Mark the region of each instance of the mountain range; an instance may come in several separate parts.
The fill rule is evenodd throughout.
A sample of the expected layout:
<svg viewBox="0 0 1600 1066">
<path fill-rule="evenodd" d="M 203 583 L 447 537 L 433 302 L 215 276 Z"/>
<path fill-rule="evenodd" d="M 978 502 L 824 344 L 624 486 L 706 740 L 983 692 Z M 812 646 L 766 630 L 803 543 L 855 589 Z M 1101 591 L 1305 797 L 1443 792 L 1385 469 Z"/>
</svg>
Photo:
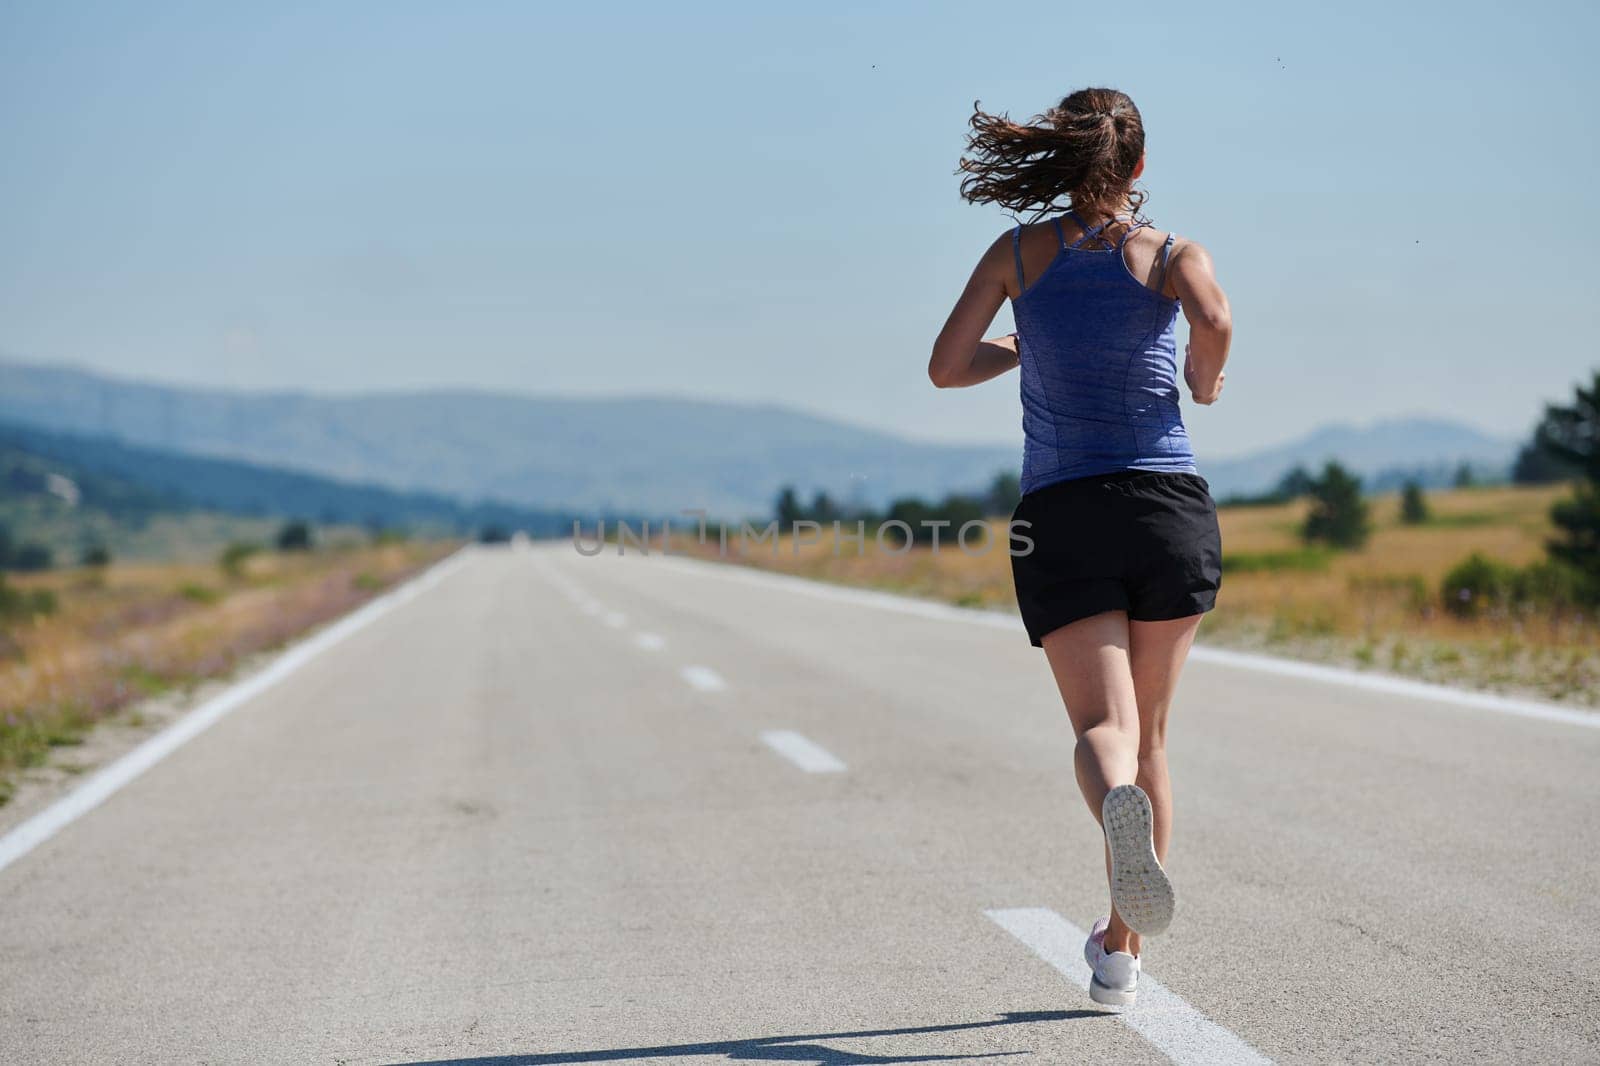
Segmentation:
<svg viewBox="0 0 1600 1066">
<path fill-rule="evenodd" d="M 997 473 L 1016 471 L 1020 445 L 961 445 L 921 442 L 776 406 L 655 397 L 565 398 L 450 390 L 352 395 L 228 391 L 143 383 L 77 369 L 0 362 L 0 419 L 71 434 L 115 438 L 131 446 L 268 465 L 348 482 L 558 511 L 671 515 L 695 507 L 724 518 L 767 514 L 781 485 L 795 485 L 803 494 L 824 489 L 840 501 L 879 507 L 900 496 L 932 497 L 985 487 Z M 1372 481 L 1395 480 L 1401 470 L 1435 483 L 1464 461 L 1490 477 L 1506 470 L 1517 443 L 1438 417 L 1319 428 L 1298 440 L 1237 458 L 1202 462 L 1202 469 L 1217 496 L 1265 491 L 1292 466 L 1336 458 Z"/>
<path fill-rule="evenodd" d="M 522 529 L 534 535 L 557 535 L 569 530 L 573 516 L 554 511 L 488 502 L 466 504 L 445 494 L 398 491 L 368 484 L 354 484 L 277 467 L 147 448 L 104 437 L 65 434 L 32 426 L 0 422 L 0 515 L 31 498 L 53 495 L 69 505 L 63 513 L 78 509 L 137 526 L 153 515 L 203 511 L 243 517 L 300 517 L 324 524 L 469 535 L 487 528 Z"/>
<path fill-rule="evenodd" d="M 1493 480 L 1507 476 L 1520 442 L 1493 436 L 1467 424 L 1440 418 L 1417 416 L 1376 421 L 1365 425 L 1339 423 L 1322 426 L 1293 441 L 1239 457 L 1202 462 L 1201 468 L 1216 496 L 1249 495 L 1269 490 L 1289 470 L 1298 465 L 1314 472 L 1333 459 L 1362 477 L 1367 491 L 1396 490 L 1406 480 L 1417 480 L 1425 489 L 1448 485 L 1464 463 L 1478 479 Z"/>
</svg>

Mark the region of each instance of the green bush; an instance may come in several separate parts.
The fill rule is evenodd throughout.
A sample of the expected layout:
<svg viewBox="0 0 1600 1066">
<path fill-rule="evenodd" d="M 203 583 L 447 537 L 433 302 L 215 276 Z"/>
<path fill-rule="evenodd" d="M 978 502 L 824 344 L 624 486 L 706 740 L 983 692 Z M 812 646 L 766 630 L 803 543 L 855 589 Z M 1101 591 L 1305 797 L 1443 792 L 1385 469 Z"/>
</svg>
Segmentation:
<svg viewBox="0 0 1600 1066">
<path fill-rule="evenodd" d="M 221 597 L 221 593 L 217 590 L 208 586 L 192 582 L 182 584 L 178 588 L 178 594 L 185 599 L 198 604 L 211 604 L 217 602 Z"/>
<path fill-rule="evenodd" d="M 1594 595 L 1584 575 L 1571 566 L 1555 560 L 1545 560 L 1514 571 L 1510 591 L 1513 602 L 1544 605 L 1556 607 L 1567 607 L 1592 602 Z"/>
<path fill-rule="evenodd" d="M 242 576 L 246 562 L 253 556 L 263 550 L 260 544 L 236 541 L 228 544 L 219 555 L 218 563 L 224 574 L 231 579 L 236 579 Z"/>
<path fill-rule="evenodd" d="M 51 615 L 57 608 L 58 602 L 55 592 L 46 589 L 28 590 L 16 588 L 6 583 L 0 574 L 0 622 L 25 622 L 37 617 Z"/>
<path fill-rule="evenodd" d="M 1445 609 L 1460 617 L 1474 617 L 1490 606 L 1534 606 L 1560 608 L 1588 602 L 1589 591 L 1583 574 L 1570 566 L 1554 560 L 1540 561 L 1521 568 L 1498 562 L 1475 551 L 1447 572 L 1441 583 L 1440 595 Z"/>
<path fill-rule="evenodd" d="M 1514 568 L 1491 559 L 1478 552 L 1473 553 L 1450 569 L 1441 581 L 1440 598 L 1445 609 L 1460 617 L 1476 617 L 1487 606 L 1508 601 L 1516 572 Z"/>
</svg>

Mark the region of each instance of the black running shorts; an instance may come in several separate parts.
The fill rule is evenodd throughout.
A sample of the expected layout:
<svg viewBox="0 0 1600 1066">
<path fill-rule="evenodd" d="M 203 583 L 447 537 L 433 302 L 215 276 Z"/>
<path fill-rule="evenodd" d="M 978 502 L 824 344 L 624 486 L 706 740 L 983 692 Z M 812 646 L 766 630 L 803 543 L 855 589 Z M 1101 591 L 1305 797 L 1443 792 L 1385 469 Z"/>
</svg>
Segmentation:
<svg viewBox="0 0 1600 1066">
<path fill-rule="evenodd" d="M 1198 473 L 1126 471 L 1057 482 L 1023 496 L 1012 517 L 1011 559 L 1018 605 L 1032 645 L 1040 646 L 1044 636 L 1057 628 L 1101 612 L 1122 609 L 1132 620 L 1151 621 L 1186 617 L 1212 610 L 1221 580 L 1221 546 L 1215 506 L 1206 481 Z"/>
</svg>

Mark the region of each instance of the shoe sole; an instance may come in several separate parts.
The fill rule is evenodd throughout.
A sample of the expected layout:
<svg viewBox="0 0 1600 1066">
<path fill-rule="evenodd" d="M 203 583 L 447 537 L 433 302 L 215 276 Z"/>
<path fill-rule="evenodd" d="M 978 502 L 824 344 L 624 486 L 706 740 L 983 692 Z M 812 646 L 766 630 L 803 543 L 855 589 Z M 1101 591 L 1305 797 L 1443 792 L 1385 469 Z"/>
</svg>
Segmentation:
<svg viewBox="0 0 1600 1066">
<path fill-rule="evenodd" d="M 1142 936 L 1158 935 L 1167 929 L 1172 919 L 1175 903 L 1173 888 L 1154 851 L 1152 835 L 1153 815 L 1148 796 L 1137 785 L 1123 785 L 1109 790 L 1102 807 L 1102 821 L 1111 856 L 1111 884 L 1113 905 L 1128 927 Z"/>
<path fill-rule="evenodd" d="M 1098 978 L 1092 978 L 1089 990 L 1090 997 L 1095 1002 L 1103 1005 L 1125 1007 L 1134 1005 L 1137 993 L 1136 989 L 1128 991 L 1114 990 L 1100 982 Z"/>
</svg>

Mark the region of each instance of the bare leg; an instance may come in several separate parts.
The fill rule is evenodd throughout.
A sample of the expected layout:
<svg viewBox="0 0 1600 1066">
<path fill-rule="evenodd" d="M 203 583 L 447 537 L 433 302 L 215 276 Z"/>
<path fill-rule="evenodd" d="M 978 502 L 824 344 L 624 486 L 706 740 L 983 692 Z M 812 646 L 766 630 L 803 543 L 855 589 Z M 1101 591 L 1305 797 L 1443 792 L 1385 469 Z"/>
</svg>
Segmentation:
<svg viewBox="0 0 1600 1066">
<path fill-rule="evenodd" d="M 1176 685 L 1202 616 L 1196 615 L 1184 618 L 1149 622 L 1132 621 L 1129 625 L 1130 665 L 1136 697 L 1139 723 L 1136 784 L 1148 794 L 1153 812 L 1153 842 L 1158 859 L 1165 862 L 1172 831 L 1173 803 L 1167 763 L 1165 738 L 1168 714 Z M 1119 916 L 1113 912 L 1105 940 L 1106 950 L 1123 950 L 1137 955 L 1141 949 L 1141 938 L 1126 927 Z"/>
<path fill-rule="evenodd" d="M 1105 794 L 1113 787 L 1134 782 L 1139 772 L 1140 713 L 1130 656 L 1130 626 L 1125 611 L 1109 611 L 1083 619 L 1049 633 L 1041 640 L 1077 739 L 1074 762 L 1078 784 L 1092 815 L 1099 821 Z M 1112 929 L 1127 929 L 1114 914 Z"/>
</svg>

